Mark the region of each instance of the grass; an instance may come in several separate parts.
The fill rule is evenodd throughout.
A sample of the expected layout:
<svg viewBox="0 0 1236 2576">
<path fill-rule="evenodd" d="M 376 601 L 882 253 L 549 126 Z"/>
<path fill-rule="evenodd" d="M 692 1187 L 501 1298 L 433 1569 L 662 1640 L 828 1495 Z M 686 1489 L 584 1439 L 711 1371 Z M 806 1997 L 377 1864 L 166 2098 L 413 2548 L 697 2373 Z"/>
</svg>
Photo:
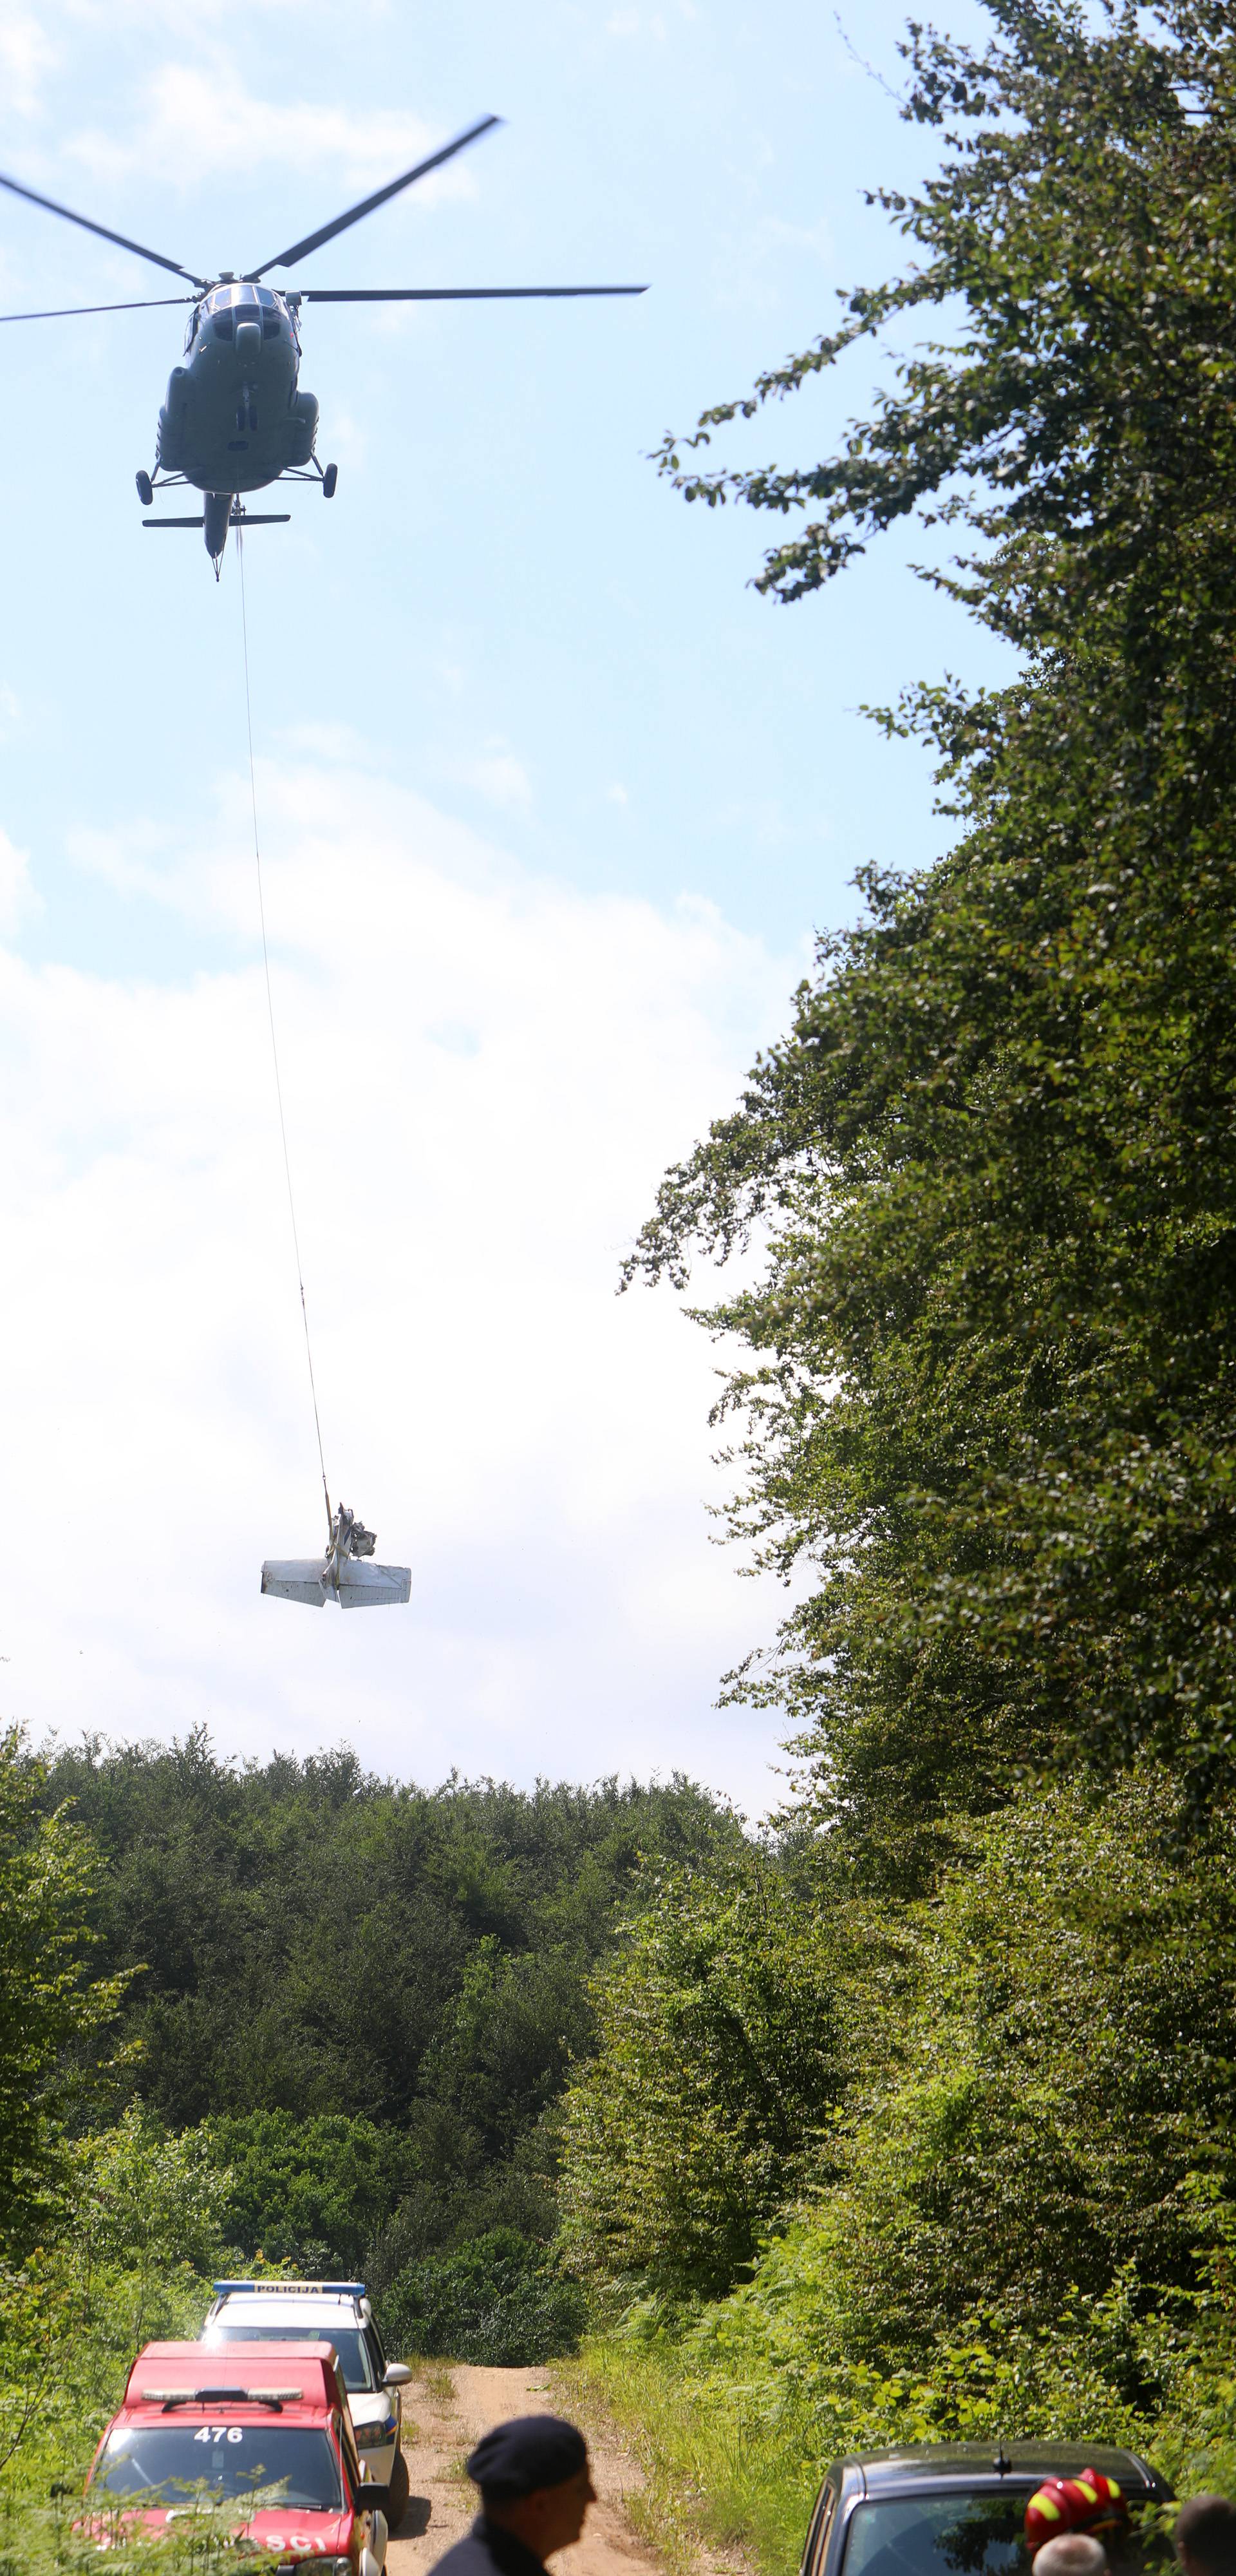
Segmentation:
<svg viewBox="0 0 1236 2576">
<path fill-rule="evenodd" d="M 628 2499 L 628 2518 L 675 2576 L 695 2576 L 702 2549 L 729 2553 L 763 2576 L 795 2576 L 818 2482 L 829 2457 L 845 2449 L 877 2447 L 893 2439 L 964 2438 L 965 2425 L 919 2426 L 906 2433 L 871 2419 L 871 2391 L 848 2431 L 829 2408 L 816 2413 L 787 2386 L 787 2374 L 732 2351 L 726 2369 L 701 2370 L 699 2356 L 666 2340 L 619 2333 L 591 2338 L 577 2358 L 555 2364 L 556 2396 L 586 2426 L 613 2425 L 644 2473 L 643 2491 Z M 1133 2447 L 1150 2452 L 1178 2494 L 1236 2491 L 1236 2373 L 1190 2362 L 1177 2373 L 1170 2406 L 1154 2425 L 1144 2423 Z M 1064 2413 L 1089 2412 L 1085 2394 L 1061 2381 Z M 1095 2438 L 1130 2439 L 1129 2430 L 1103 2425 Z M 1050 2437 L 1052 2427 L 1031 2422 L 1029 2436 Z"/>
<path fill-rule="evenodd" d="M 602 2413 L 616 2426 L 638 2461 L 646 2483 L 626 2504 L 630 2522 L 677 2576 L 686 2576 L 698 2563 L 701 2546 L 739 2553 L 764 2576 L 794 2576 L 817 2483 L 815 2466 L 786 2418 L 772 2425 L 744 2400 L 747 2392 L 739 2385 L 723 2393 L 694 2387 L 669 2349 L 600 2336 L 587 2341 L 578 2357 L 554 2365 L 560 2399 L 583 2414 Z"/>
<path fill-rule="evenodd" d="M 449 2412 L 454 2410 L 454 2387 L 452 2366 L 449 2362 L 433 2359 L 416 2359 L 413 2363 L 417 2381 L 435 2405 Z"/>
</svg>

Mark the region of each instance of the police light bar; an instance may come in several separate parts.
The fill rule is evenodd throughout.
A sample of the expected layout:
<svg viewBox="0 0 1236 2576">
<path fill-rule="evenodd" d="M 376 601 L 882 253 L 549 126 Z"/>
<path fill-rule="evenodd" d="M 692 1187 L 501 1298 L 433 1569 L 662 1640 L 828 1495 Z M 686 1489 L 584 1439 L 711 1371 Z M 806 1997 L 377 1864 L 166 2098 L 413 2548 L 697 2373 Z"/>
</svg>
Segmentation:
<svg viewBox="0 0 1236 2576">
<path fill-rule="evenodd" d="M 287 2279 L 233 2279 L 215 2280 L 211 2285 L 216 2296 L 239 2293 L 282 2294 L 286 2295 L 325 2294 L 358 2298 L 365 2295 L 366 2286 L 363 2281 L 342 2281 Z"/>
</svg>

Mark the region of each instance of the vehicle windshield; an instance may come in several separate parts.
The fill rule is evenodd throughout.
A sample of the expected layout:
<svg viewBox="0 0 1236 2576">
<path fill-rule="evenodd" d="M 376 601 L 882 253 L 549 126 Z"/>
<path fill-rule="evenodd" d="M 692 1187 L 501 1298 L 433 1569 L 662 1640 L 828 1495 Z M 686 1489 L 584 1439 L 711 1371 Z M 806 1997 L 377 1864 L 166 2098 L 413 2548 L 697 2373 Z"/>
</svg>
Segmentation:
<svg viewBox="0 0 1236 2576">
<path fill-rule="evenodd" d="M 1027 2490 L 994 2494 L 900 2497 L 858 2505 L 849 2522 L 843 2576 L 1028 2576 L 1031 2563 L 1023 2532 Z M 1116 2576 L 1136 2576 L 1144 2562 L 1136 2534 L 1121 2534 L 1108 2551 Z"/>
<path fill-rule="evenodd" d="M 281 2322 L 268 2325 L 252 2324 L 212 2325 L 203 2341 L 212 2348 L 241 2343 L 305 2341 L 330 2343 L 336 2351 L 345 2388 L 352 2393 L 372 2390 L 377 2384 L 364 2334 L 361 2329 L 334 2324 Z"/>
<path fill-rule="evenodd" d="M 276 2491 L 272 2500 L 306 2511 L 340 2511 L 343 2503 L 339 2464 L 324 2430 L 265 2422 L 249 2424 L 189 2423 L 120 2426 L 111 2433 L 90 2485 L 119 2496 L 143 2495 L 151 2504 L 173 2505 L 190 2501 L 203 2490 L 211 2502 L 247 2501 L 268 2490 Z"/>
</svg>

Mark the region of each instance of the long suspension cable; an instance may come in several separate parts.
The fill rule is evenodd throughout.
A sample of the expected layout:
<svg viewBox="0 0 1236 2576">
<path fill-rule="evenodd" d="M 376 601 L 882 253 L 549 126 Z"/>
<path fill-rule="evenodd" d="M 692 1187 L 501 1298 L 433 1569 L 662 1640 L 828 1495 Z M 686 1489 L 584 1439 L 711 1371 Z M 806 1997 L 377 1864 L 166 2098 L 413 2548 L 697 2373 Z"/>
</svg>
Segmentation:
<svg viewBox="0 0 1236 2576">
<path fill-rule="evenodd" d="M 325 1465 L 297 1223 L 279 1062 L 266 926 L 257 811 L 244 572 L 243 526 L 237 525 L 237 552 L 239 564 L 244 672 L 254 851 L 269 1027 L 285 1176 L 312 1403 L 329 1536 L 332 1516 Z"/>
</svg>

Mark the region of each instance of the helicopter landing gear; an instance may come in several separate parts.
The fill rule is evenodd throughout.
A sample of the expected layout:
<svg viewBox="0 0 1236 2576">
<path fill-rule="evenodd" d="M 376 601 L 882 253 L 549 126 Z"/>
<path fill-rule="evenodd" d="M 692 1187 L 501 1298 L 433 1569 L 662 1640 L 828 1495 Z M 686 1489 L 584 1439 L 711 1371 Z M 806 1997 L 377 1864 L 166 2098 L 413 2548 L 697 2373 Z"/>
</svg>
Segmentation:
<svg viewBox="0 0 1236 2576">
<path fill-rule="evenodd" d="M 333 497 L 337 486 L 338 474 L 338 468 L 336 463 L 329 463 L 324 470 L 322 483 L 323 497 L 328 500 Z"/>
<path fill-rule="evenodd" d="M 150 475 L 143 470 L 139 470 L 135 477 L 136 487 L 139 499 L 143 507 L 151 506 L 153 498 L 153 487 Z"/>
</svg>

